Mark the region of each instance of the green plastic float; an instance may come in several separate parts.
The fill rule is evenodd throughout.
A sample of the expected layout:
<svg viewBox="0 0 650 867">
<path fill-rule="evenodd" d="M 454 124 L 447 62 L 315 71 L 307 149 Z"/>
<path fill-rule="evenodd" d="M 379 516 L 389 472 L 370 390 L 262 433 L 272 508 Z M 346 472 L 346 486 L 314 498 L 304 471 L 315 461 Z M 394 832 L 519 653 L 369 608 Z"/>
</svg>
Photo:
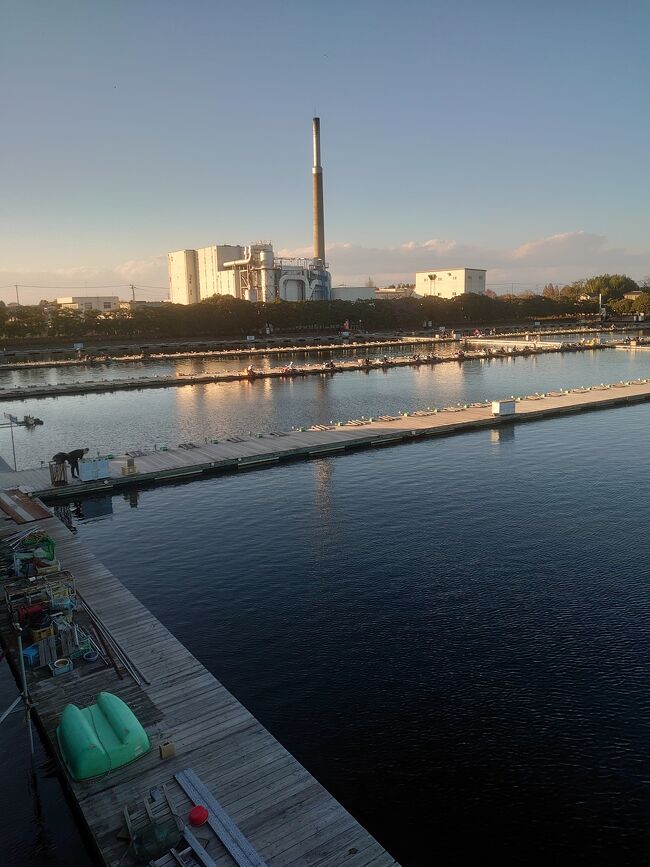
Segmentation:
<svg viewBox="0 0 650 867">
<path fill-rule="evenodd" d="M 102 776 L 147 754 L 152 749 L 149 737 L 130 708 L 119 697 L 107 692 L 99 692 L 95 704 L 80 709 L 75 704 L 68 704 L 63 711 L 56 733 L 60 751 L 67 769 L 74 780 L 86 780 Z"/>
</svg>

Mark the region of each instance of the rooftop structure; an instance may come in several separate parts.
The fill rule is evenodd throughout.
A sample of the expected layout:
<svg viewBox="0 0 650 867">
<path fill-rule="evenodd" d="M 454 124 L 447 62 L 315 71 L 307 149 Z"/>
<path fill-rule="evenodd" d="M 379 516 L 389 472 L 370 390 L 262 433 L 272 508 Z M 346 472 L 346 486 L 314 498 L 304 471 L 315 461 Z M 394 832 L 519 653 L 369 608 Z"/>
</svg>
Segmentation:
<svg viewBox="0 0 650 867">
<path fill-rule="evenodd" d="M 361 287 L 343 286 L 336 286 L 331 289 L 330 300 L 354 301 L 369 300 L 374 301 L 376 297 L 376 291 L 375 287 L 371 287 L 365 286 Z"/>
<path fill-rule="evenodd" d="M 398 286 L 396 287 L 390 287 L 376 288 L 375 293 L 377 299 L 390 300 L 394 300 L 413 296 L 415 289 L 411 286 Z"/>
</svg>

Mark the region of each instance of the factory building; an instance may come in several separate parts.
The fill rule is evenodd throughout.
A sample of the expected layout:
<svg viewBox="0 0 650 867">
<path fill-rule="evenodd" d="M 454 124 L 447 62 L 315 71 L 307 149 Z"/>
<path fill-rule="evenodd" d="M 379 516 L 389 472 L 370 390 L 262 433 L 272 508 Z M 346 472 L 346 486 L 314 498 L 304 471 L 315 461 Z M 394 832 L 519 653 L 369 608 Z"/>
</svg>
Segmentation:
<svg viewBox="0 0 650 867">
<path fill-rule="evenodd" d="M 192 304 L 215 295 L 226 295 L 253 302 L 326 300 L 330 298 L 331 280 L 325 260 L 324 234 L 323 179 L 320 161 L 320 118 L 314 118 L 312 129 L 313 153 L 313 234 L 314 258 L 293 258 L 275 257 L 271 241 L 260 241 L 245 245 L 215 245 L 195 250 L 184 250 L 168 254 L 170 297 L 173 303 Z"/>
<path fill-rule="evenodd" d="M 71 309 L 83 312 L 93 311 L 99 311 L 103 312 L 116 309 L 120 307 L 120 301 L 118 296 L 69 296 L 67 297 L 57 297 L 56 304 L 64 308 Z"/>
<path fill-rule="evenodd" d="M 182 250 L 168 254 L 168 266 L 170 293 L 170 299 L 172 303 L 185 304 L 197 303 L 200 299 L 199 292 L 197 250 Z"/>
<path fill-rule="evenodd" d="M 327 300 L 330 294 L 330 275 L 326 268 L 314 259 L 295 259 L 276 257 L 271 242 L 263 241 L 246 245 L 214 245 L 196 250 L 179 251 L 168 254 L 170 294 L 172 303 L 191 304 L 210 297 L 215 294 L 226 295 L 253 302 Z"/>
<path fill-rule="evenodd" d="M 466 293 L 484 294 L 486 286 L 486 269 L 457 268 L 457 269 L 416 272 L 415 294 L 422 296 L 434 296 L 446 299 L 450 299 Z"/>
</svg>

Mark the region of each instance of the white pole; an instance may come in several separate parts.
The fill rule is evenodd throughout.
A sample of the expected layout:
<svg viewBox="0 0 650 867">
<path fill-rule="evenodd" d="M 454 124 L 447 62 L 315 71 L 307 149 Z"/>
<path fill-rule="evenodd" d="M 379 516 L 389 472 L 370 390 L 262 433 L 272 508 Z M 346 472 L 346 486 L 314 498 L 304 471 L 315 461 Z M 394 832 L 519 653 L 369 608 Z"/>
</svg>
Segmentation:
<svg viewBox="0 0 650 867">
<path fill-rule="evenodd" d="M 15 444 L 13 430 L 13 417 L 10 417 L 10 428 L 12 444 L 13 458 L 14 466 L 14 470 L 17 471 L 16 455 L 15 450 Z"/>
</svg>

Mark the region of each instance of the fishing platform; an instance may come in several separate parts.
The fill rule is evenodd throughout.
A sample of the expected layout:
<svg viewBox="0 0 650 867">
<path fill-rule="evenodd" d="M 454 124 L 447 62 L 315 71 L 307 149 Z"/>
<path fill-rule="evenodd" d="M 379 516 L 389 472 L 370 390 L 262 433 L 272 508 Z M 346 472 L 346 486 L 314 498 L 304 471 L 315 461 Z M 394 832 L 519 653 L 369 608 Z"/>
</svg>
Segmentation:
<svg viewBox="0 0 650 867">
<path fill-rule="evenodd" d="M 318 424 L 287 432 L 276 431 L 248 436 L 228 436 L 219 441 L 180 444 L 177 448 L 156 448 L 146 451 L 136 450 L 96 461 L 97 477 L 86 480 L 72 479 L 63 484 L 53 484 L 50 467 L 0 473 L 0 489 L 15 488 L 49 502 L 136 485 L 148 485 L 189 480 L 225 471 L 239 471 L 271 466 L 284 461 L 318 458 L 370 447 L 378 447 L 414 441 L 423 438 L 463 433 L 506 424 L 521 423 L 586 411 L 625 406 L 650 400 L 650 379 L 572 388 L 513 398 L 513 414 L 494 414 L 493 401 L 440 408 L 429 408 L 372 418 L 351 419 L 343 423 Z"/>
<path fill-rule="evenodd" d="M 397 862 L 137 599 L 121 584 L 67 528 L 36 501 L 17 507 L 13 504 L 17 522 L 8 517 L 0 530 L 0 547 L 20 545 L 28 532 L 46 539 L 57 564 L 21 581 L 4 574 L 1 583 L 6 605 L 0 606 L 0 636 L 18 677 L 21 658 L 29 665 L 27 685 L 30 711 L 57 762 L 61 780 L 87 829 L 101 864 L 125 867 L 136 863 L 136 845 L 161 844 L 162 832 L 182 831 L 186 851 L 144 859 L 158 867 L 182 864 L 203 867 L 298 867 L 389 867 Z M 144 745 L 122 766 L 111 765 L 95 778 L 74 780 L 62 749 L 63 714 L 92 712 L 108 726 L 112 708 L 124 702 L 143 730 Z M 45 598 L 68 612 L 55 615 L 57 625 L 34 631 L 35 600 Z M 34 642 L 24 650 L 11 623 L 17 617 Z M 208 822 L 193 828 L 191 811 L 199 805 L 208 808 Z M 59 652 L 65 637 L 64 658 L 45 663 L 40 657 L 56 644 Z M 117 722 L 113 740 L 126 743 L 124 723 Z M 107 741 L 98 722 L 95 730 L 101 748 Z M 155 827 L 155 839 L 144 835 Z M 12 505 L 3 510 L 11 516 Z"/>
</svg>

